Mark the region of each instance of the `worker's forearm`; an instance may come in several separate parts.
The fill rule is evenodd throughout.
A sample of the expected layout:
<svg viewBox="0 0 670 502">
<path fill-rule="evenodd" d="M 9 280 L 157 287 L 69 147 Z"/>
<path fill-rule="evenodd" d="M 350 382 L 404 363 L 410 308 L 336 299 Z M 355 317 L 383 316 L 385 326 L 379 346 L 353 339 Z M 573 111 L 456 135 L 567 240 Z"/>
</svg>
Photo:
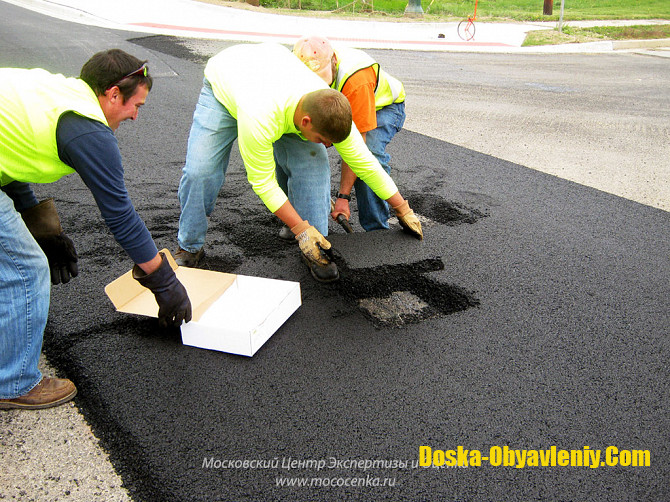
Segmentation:
<svg viewBox="0 0 670 502">
<path fill-rule="evenodd" d="M 153 272 L 158 269 L 162 262 L 162 257 L 157 253 L 155 257 L 149 261 L 137 264 L 147 275 Z"/>
<path fill-rule="evenodd" d="M 393 195 L 389 198 L 385 200 L 394 208 L 398 206 L 404 202 L 404 198 L 402 196 L 399 191 Z"/>
<path fill-rule="evenodd" d="M 341 171 L 341 176 L 339 192 L 343 194 L 351 194 L 354 184 L 357 178 L 356 174 L 355 174 L 344 160 L 342 160 Z"/>
<path fill-rule="evenodd" d="M 287 200 L 281 207 L 273 213 L 286 225 L 290 228 L 294 227 L 303 221 L 303 219 L 297 212 L 293 207 L 289 201 Z"/>
</svg>

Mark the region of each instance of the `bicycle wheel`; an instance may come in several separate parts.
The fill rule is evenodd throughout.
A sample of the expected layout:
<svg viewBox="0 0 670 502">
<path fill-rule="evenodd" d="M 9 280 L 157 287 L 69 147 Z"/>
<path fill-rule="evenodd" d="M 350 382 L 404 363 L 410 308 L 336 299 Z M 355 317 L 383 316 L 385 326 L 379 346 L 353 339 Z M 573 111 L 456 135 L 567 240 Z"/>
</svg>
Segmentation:
<svg viewBox="0 0 670 502">
<path fill-rule="evenodd" d="M 457 30 L 459 36 L 462 40 L 469 41 L 473 39 L 475 35 L 475 26 L 474 22 L 470 19 L 461 21 L 458 25 Z"/>
</svg>

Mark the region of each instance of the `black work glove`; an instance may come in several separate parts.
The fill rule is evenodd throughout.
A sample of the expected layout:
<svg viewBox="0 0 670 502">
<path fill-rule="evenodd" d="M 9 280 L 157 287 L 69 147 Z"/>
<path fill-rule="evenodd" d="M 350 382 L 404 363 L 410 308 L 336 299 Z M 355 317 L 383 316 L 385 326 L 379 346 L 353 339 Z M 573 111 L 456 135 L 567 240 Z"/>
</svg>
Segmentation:
<svg viewBox="0 0 670 502">
<path fill-rule="evenodd" d="M 49 264 L 52 284 L 66 283 L 78 275 L 78 256 L 73 242 L 63 231 L 53 199 L 49 198 L 28 209 L 21 212 L 21 216 L 29 230 L 47 257 Z"/>
<path fill-rule="evenodd" d="M 158 269 L 148 275 L 137 265 L 133 266 L 132 275 L 141 285 L 152 291 L 159 306 L 158 318 L 160 327 L 179 327 L 183 321 L 188 322 L 192 319 L 192 307 L 186 290 L 177 277 L 164 254 L 160 253 L 162 261 Z"/>
</svg>

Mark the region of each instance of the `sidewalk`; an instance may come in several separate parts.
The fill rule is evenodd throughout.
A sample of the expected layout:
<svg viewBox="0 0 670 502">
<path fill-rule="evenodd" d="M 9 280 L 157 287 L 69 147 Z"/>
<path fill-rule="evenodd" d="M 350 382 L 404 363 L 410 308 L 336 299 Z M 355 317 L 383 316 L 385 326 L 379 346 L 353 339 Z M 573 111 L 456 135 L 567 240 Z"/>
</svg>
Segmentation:
<svg viewBox="0 0 670 502">
<path fill-rule="evenodd" d="M 556 22 L 500 23 L 476 22 L 476 38 L 468 42 L 461 40 L 457 33 L 458 22 L 436 23 L 394 19 L 390 21 L 366 20 L 353 20 L 336 17 L 315 17 L 273 14 L 261 8 L 245 8 L 246 4 L 230 1 L 230 6 L 207 3 L 196 0 L 116 0 L 113 9 L 103 2 L 91 2 L 87 0 L 3 0 L 57 18 L 101 27 L 167 35 L 253 42 L 270 41 L 292 45 L 303 34 L 317 33 L 339 43 L 365 49 L 391 49 L 428 51 L 561 53 L 584 52 L 606 52 L 618 49 L 616 42 L 607 41 L 587 43 L 529 47 L 521 47 L 528 31 L 556 28 Z M 570 22 L 574 26 L 592 26 L 596 24 L 642 24 L 646 21 L 606 21 L 602 22 Z M 670 40 L 636 41 L 635 48 L 670 46 Z M 651 23 L 670 23 L 670 21 L 651 21 Z"/>
</svg>

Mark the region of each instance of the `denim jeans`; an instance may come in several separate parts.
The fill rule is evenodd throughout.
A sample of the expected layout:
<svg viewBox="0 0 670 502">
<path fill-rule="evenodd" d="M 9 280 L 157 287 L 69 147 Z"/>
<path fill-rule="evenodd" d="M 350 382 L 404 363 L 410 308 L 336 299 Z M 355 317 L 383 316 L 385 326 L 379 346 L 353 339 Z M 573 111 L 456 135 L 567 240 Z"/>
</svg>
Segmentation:
<svg viewBox="0 0 670 502">
<path fill-rule="evenodd" d="M 386 106 L 376 112 L 377 128 L 366 133 L 366 143 L 370 151 L 377 159 L 385 171 L 390 174 L 390 156 L 386 151 L 386 147 L 397 132 L 401 130 L 405 120 L 405 102 Z M 357 179 L 354 184 L 360 224 L 367 231 L 389 229 L 388 220 L 390 215 L 388 203 L 380 198 L 361 180 Z"/>
<path fill-rule="evenodd" d="M 13 202 L 4 192 L 0 191 L 0 399 L 9 399 L 24 395 L 39 383 L 42 377 L 38 364 L 42 346 L 43 334 L 48 316 L 50 295 L 50 276 L 47 258 L 30 233 L 19 214 L 14 208 Z"/>
<path fill-rule="evenodd" d="M 324 145 L 303 140 L 296 134 L 286 134 L 274 144 L 274 155 L 276 166 L 276 176 L 278 184 L 287 195 L 291 203 L 301 217 L 307 220 L 324 236 L 328 236 L 328 225 L 330 210 L 330 169 L 328 156 Z"/>
<path fill-rule="evenodd" d="M 213 212 L 218 194 L 224 182 L 232 145 L 237 137 L 237 121 L 215 97 L 209 82 L 205 79 L 195 111 L 188 141 L 186 160 L 178 192 L 181 209 L 178 236 L 178 243 L 181 248 L 194 253 L 204 246 L 208 224 L 207 217 Z M 287 134 L 274 143 L 277 181 L 300 216 L 314 226 L 325 236 L 328 230 L 330 171 L 325 146 L 300 139 L 297 135 Z"/>
</svg>

